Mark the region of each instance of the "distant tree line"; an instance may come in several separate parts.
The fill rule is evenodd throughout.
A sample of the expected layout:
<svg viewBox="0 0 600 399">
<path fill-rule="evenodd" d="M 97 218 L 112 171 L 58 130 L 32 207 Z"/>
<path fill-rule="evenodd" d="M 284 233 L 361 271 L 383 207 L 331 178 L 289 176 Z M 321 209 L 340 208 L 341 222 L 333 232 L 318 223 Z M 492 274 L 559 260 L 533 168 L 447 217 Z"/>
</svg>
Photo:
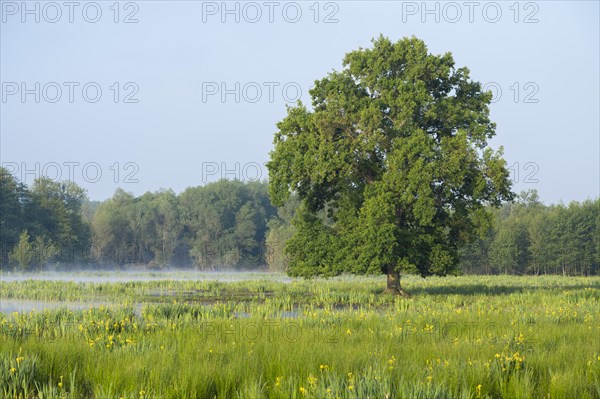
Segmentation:
<svg viewBox="0 0 600 399">
<path fill-rule="evenodd" d="M 3 267 L 10 264 L 21 269 L 30 269 L 39 267 L 51 261 L 55 263 L 71 263 L 83 261 L 81 254 L 85 254 L 91 243 L 91 230 L 89 224 L 85 222 L 82 216 L 82 207 L 86 197 L 84 190 L 72 182 L 56 182 L 47 178 L 37 178 L 30 188 L 18 181 L 4 168 L 0 168 L 0 233 L 1 253 L 0 260 Z"/>
<path fill-rule="evenodd" d="M 223 180 L 203 186 L 189 188 L 179 195 L 170 190 L 147 193 L 137 197 L 120 189 L 108 200 L 101 202 L 89 202 L 84 190 L 72 182 L 56 182 L 47 178 L 37 178 L 29 189 L 4 168 L 0 168 L 0 218 L 2 253 L 0 262 L 3 269 L 35 270 L 46 264 L 52 264 L 68 270 L 74 264 L 88 266 L 141 265 L 158 268 L 169 266 L 186 267 L 191 265 L 199 269 L 257 268 L 268 264 L 271 268 L 282 270 L 285 266 L 278 256 L 283 257 L 283 245 L 293 210 L 283 208 L 279 211 L 271 205 L 266 182 L 243 182 Z"/>
<path fill-rule="evenodd" d="M 189 188 L 179 195 L 170 190 L 147 194 L 137 197 L 118 189 L 112 198 L 100 204 L 91 220 L 92 240 L 92 258 L 99 262 L 120 264 L 135 263 L 161 267 L 168 265 L 182 266 L 191 265 L 201 269 L 244 267 L 249 268 L 258 267 L 265 264 L 266 253 L 265 240 L 268 220 L 276 214 L 276 210 L 269 202 L 266 183 L 260 182 L 244 183 L 237 181 L 222 180 L 208 185 Z"/>
<path fill-rule="evenodd" d="M 505 204 L 499 209 L 493 211 L 494 220 L 493 227 L 475 242 L 469 244 L 462 249 L 461 270 L 469 274 L 530 274 L 595 275 L 600 274 L 600 199 L 572 203 L 546 206 L 540 202 L 536 190 L 520 193 L 514 202 Z"/>
<path fill-rule="evenodd" d="M 283 272 L 287 266 L 285 243 L 292 235 L 295 227 L 294 217 L 300 202 L 294 195 L 278 210 L 270 203 L 267 182 L 244 182 L 223 180 L 203 186 L 192 187 L 177 195 L 171 190 L 149 192 L 137 197 L 120 189 L 108 201 L 92 202 L 88 200 L 83 189 L 72 182 L 56 182 L 47 178 L 37 178 L 30 188 L 21 183 L 5 169 L 0 168 L 0 240 L 2 248 L 0 263 L 3 269 L 38 270 L 46 266 L 68 269 L 85 264 L 88 268 L 139 265 L 157 268 L 169 266 L 198 268 L 202 270 L 266 268 Z M 516 200 L 490 212 L 494 218 L 493 227 L 482 233 L 479 239 L 461 249 L 460 269 L 466 274 L 548 274 L 585 275 L 600 274 L 600 199 L 565 205 L 543 205 L 534 190 L 520 194 Z"/>
</svg>

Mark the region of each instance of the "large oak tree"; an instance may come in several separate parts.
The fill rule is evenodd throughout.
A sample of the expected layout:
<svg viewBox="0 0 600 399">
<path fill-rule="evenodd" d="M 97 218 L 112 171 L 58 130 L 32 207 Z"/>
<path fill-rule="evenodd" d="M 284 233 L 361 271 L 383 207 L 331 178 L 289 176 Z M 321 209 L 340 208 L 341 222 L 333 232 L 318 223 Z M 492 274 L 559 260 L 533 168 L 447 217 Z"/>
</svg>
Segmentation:
<svg viewBox="0 0 600 399">
<path fill-rule="evenodd" d="M 310 92 L 312 103 L 311 110 L 301 103 L 288 108 L 287 116 L 279 123 L 269 164 L 270 194 L 275 205 L 281 206 L 293 191 L 303 201 L 294 219 L 294 234 L 285 246 L 289 261 L 288 273 L 298 276 L 331 276 L 346 272 L 361 274 L 385 273 L 388 277 L 387 291 L 405 294 L 400 285 L 400 272 L 416 272 L 422 275 L 443 275 L 454 272 L 460 246 L 474 236 L 487 221 L 486 205 L 498 206 L 502 201 L 512 199 L 509 176 L 501 149 L 493 151 L 487 141 L 495 135 L 495 125 L 489 118 L 490 92 L 484 92 L 480 83 L 470 80 L 468 68 L 456 68 L 451 54 L 435 55 L 429 53 L 424 42 L 416 38 L 405 38 L 395 43 L 384 37 L 373 40 L 373 47 L 347 53 L 341 71 L 334 71 L 318 82 Z"/>
</svg>

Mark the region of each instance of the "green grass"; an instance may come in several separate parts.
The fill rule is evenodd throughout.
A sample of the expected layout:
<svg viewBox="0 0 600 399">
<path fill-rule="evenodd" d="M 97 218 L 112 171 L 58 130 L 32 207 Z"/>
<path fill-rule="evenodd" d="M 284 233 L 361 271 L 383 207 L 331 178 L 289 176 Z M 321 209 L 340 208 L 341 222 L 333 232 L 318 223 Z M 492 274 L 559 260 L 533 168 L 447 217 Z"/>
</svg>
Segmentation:
<svg viewBox="0 0 600 399">
<path fill-rule="evenodd" d="M 10 398 L 88 398 L 312 398 L 416 398 L 600 398 L 600 278 L 480 276 L 419 279 L 411 276 L 403 280 L 404 287 L 415 296 L 411 300 L 382 295 L 384 277 L 280 282 L 277 276 L 253 277 L 257 280 L 223 283 L 212 281 L 155 281 L 120 283 L 70 283 L 46 281 L 0 282 L 0 298 L 105 302 L 108 306 L 95 306 L 84 311 L 57 309 L 0 316 L 0 395 Z"/>
</svg>

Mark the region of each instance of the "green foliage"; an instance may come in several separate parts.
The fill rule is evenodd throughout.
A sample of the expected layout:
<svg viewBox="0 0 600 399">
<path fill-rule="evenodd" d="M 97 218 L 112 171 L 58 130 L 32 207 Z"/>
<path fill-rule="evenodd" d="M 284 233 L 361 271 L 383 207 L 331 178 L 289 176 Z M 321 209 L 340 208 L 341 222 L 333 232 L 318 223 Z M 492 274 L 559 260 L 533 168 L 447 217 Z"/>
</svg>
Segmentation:
<svg viewBox="0 0 600 399">
<path fill-rule="evenodd" d="M 24 223 L 23 206 L 28 200 L 26 188 L 20 183 L 9 173 L 7 169 L 0 167 L 0 244 L 2 248 L 2 257 L 0 260 L 0 264 L 6 264 L 8 261 L 8 254 L 14 245 L 18 242 L 20 233 L 26 228 Z"/>
<path fill-rule="evenodd" d="M 396 266 L 408 273 L 422 273 L 417 264 L 427 265 L 429 274 L 443 274 L 454 270 L 469 274 L 486 274 L 490 273 L 592 275 L 600 273 L 600 199 L 548 206 L 541 203 L 535 190 L 521 193 L 513 203 L 506 203 L 499 209 L 488 206 L 470 212 L 466 218 L 453 220 L 475 228 L 457 239 L 470 241 L 457 252 L 435 238 L 450 233 L 450 227 L 418 226 L 418 234 L 396 229 L 393 212 L 394 195 L 382 181 L 365 186 L 363 207 L 358 210 L 351 195 L 326 203 L 316 212 L 296 194 L 290 195 L 285 203 L 276 210 L 270 203 L 267 183 L 219 182 L 189 189 L 178 196 L 170 189 L 135 197 L 119 188 L 108 201 L 89 203 L 81 189 L 70 183 L 59 184 L 48 180 L 37 180 L 31 190 L 17 182 L 5 169 L 0 168 L 0 234 L 2 238 L 2 267 L 14 266 L 21 270 L 43 270 L 48 265 L 60 265 L 64 268 L 89 261 L 115 265 L 138 263 L 158 268 L 170 265 L 188 267 L 191 263 L 201 268 L 261 267 L 266 264 L 271 271 L 286 271 L 295 276 L 332 276 L 343 272 L 362 273 L 379 273 L 397 252 L 407 257 L 397 261 Z M 461 260 L 457 269 L 454 265 L 457 256 Z M 30 237 L 25 240 L 21 236 L 25 230 Z M 398 241 L 416 245 L 399 246 Z"/>
<path fill-rule="evenodd" d="M 23 271 L 26 271 L 29 267 L 34 257 L 34 249 L 32 244 L 30 243 L 29 238 L 30 238 L 28 232 L 25 230 L 20 234 L 18 243 L 12 250 L 9 256 L 10 261 L 18 268 Z"/>
<path fill-rule="evenodd" d="M 6 353 L 0 355 L 0 386 L 0 390 L 4 398 L 29 398 L 34 390 L 36 378 L 40 378 L 36 371 L 37 356 L 31 356 L 25 357 L 20 354 Z"/>
<path fill-rule="evenodd" d="M 592 275 L 600 273 L 600 238 L 599 231 L 600 199 L 585 201 L 581 203 L 574 202 L 568 205 L 556 205 L 546 206 L 539 202 L 538 195 L 534 189 L 520 194 L 515 203 L 505 204 L 494 214 L 495 218 L 493 225 L 484 236 L 461 251 L 461 267 L 464 272 L 481 274 L 489 273 L 530 274 Z"/>
<path fill-rule="evenodd" d="M 294 228 L 291 223 L 299 203 L 297 196 L 290 196 L 283 206 L 278 209 L 277 216 L 273 216 L 268 222 L 267 226 L 268 230 L 265 241 L 266 247 L 266 260 L 270 270 L 275 271 L 286 271 L 288 266 L 289 259 L 285 253 L 285 244 L 293 236 Z"/>
<path fill-rule="evenodd" d="M 30 238 L 28 233 L 25 229 L 20 235 L 18 243 L 13 248 L 9 255 L 9 258 L 13 265 L 22 271 L 26 271 L 31 268 L 38 268 L 40 269 L 58 254 L 59 252 L 58 248 L 49 240 L 42 236 L 37 236 L 33 242 L 30 242 Z"/>
<path fill-rule="evenodd" d="M 34 251 L 35 255 L 33 261 L 34 265 L 40 266 L 40 269 L 57 255 L 59 254 L 59 250 L 54 244 L 51 240 L 48 240 L 41 236 L 37 236 L 34 241 L 32 247 Z"/>
<path fill-rule="evenodd" d="M 170 264 L 175 253 L 183 228 L 178 201 L 177 197 L 173 191 L 165 191 L 157 196 L 151 204 L 155 212 L 155 218 L 156 240 L 153 246 L 154 250 L 155 260 L 161 266 Z"/>
<path fill-rule="evenodd" d="M 24 211 L 28 218 L 28 224 L 32 226 L 30 230 L 34 236 L 43 236 L 55 243 L 60 252 L 58 260 L 68 263 L 76 262 L 85 258 L 89 247 L 90 235 L 89 225 L 83 219 L 81 209 L 86 197 L 85 190 L 73 182 L 69 181 L 61 182 L 56 182 L 48 178 L 42 177 L 35 180 L 30 190 L 31 201 L 25 205 Z"/>
<path fill-rule="evenodd" d="M 97 261 L 105 261 L 117 263 L 123 263 L 132 259 L 134 251 L 132 235 L 127 218 L 132 212 L 125 212 L 133 204 L 134 200 L 133 196 L 118 188 L 112 198 L 100 204 L 92 220 L 92 257 Z"/>
<path fill-rule="evenodd" d="M 245 184 L 239 181 L 222 180 L 202 187 L 187 188 L 180 197 L 186 230 L 186 237 L 195 265 L 200 268 L 231 267 L 237 266 L 255 267 L 265 263 L 265 237 L 267 229 L 267 220 L 276 212 L 268 200 L 266 184 L 257 182 Z"/>
<path fill-rule="evenodd" d="M 85 258 L 90 244 L 90 229 L 88 223 L 83 220 L 82 213 L 82 204 L 87 201 L 85 191 L 74 183 L 69 181 L 57 182 L 47 178 L 37 178 L 30 189 L 20 183 L 4 168 L 0 168 L 0 237 L 3 255 L 0 264 L 7 264 L 9 260 L 6 255 L 16 251 L 20 253 L 18 264 L 23 268 L 29 267 L 31 262 L 40 266 L 52 260 L 67 263 L 77 262 Z M 21 237 L 17 243 L 20 232 L 26 230 L 35 244 L 31 248 L 32 258 L 24 265 L 27 260 L 25 256 L 25 245 Z M 16 245 L 21 245 L 17 250 Z"/>
<path fill-rule="evenodd" d="M 354 51 L 345 55 L 343 71 L 333 71 L 310 91 L 313 110 L 309 110 L 301 103 L 288 109 L 288 115 L 279 123 L 269 164 L 270 192 L 273 203 L 280 207 L 293 192 L 302 200 L 302 205 L 293 222 L 294 234 L 287 244 L 290 274 L 306 276 L 339 274 L 344 271 L 363 274 L 409 272 L 417 272 L 423 276 L 456 272 L 458 249 L 483 229 L 488 219 L 480 216 L 488 206 L 498 206 L 502 201 L 512 199 L 508 170 L 502 157 L 502 149 L 495 151 L 488 146 L 488 140 L 494 136 L 495 126 L 488 118 L 491 93 L 482 91 L 481 84 L 470 79 L 468 68 L 455 68 L 451 54 L 437 55 L 429 54 L 423 41 L 412 37 L 393 43 L 382 37 L 373 41 L 373 48 Z"/>
<path fill-rule="evenodd" d="M 111 199 L 100 204 L 92 220 L 93 241 L 92 250 L 95 260 L 103 263 L 124 264 L 138 263 L 159 267 L 170 265 L 188 265 L 192 263 L 200 269 L 243 267 L 257 267 L 265 264 L 265 237 L 267 230 L 267 220 L 277 211 L 269 202 L 266 183 L 248 183 L 223 180 L 208 185 L 188 188 L 179 197 L 172 191 L 148 192 L 138 198 L 119 189 Z"/>
</svg>

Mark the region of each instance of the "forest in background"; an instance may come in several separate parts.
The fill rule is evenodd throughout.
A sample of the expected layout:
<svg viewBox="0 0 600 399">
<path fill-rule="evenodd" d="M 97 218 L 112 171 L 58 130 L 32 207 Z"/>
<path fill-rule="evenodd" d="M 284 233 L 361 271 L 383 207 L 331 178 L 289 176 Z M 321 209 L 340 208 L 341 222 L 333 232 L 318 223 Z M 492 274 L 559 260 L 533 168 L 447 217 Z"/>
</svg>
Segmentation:
<svg viewBox="0 0 600 399">
<path fill-rule="evenodd" d="M 293 233 L 293 216 L 299 201 L 293 197 L 280 209 L 275 208 L 269 199 L 267 183 L 224 180 L 187 189 L 178 195 L 171 190 L 149 192 L 137 197 L 119 188 L 111 198 L 101 202 L 89 201 L 83 189 L 73 182 L 57 182 L 47 178 L 37 178 L 30 188 L 21 183 L 4 168 L 0 168 L 0 242 L 2 246 L 0 265 L 3 270 L 65 270 L 140 266 L 156 269 L 168 267 L 195 268 L 202 270 L 263 270 L 284 271 L 286 267 L 284 243 Z M 463 248 L 458 270 L 466 274 L 529 274 L 600 275 L 600 199 L 545 206 L 534 190 L 521 193 L 512 203 L 505 203 L 500 209 L 489 209 L 494 216 L 493 226 L 478 239 Z"/>
</svg>

